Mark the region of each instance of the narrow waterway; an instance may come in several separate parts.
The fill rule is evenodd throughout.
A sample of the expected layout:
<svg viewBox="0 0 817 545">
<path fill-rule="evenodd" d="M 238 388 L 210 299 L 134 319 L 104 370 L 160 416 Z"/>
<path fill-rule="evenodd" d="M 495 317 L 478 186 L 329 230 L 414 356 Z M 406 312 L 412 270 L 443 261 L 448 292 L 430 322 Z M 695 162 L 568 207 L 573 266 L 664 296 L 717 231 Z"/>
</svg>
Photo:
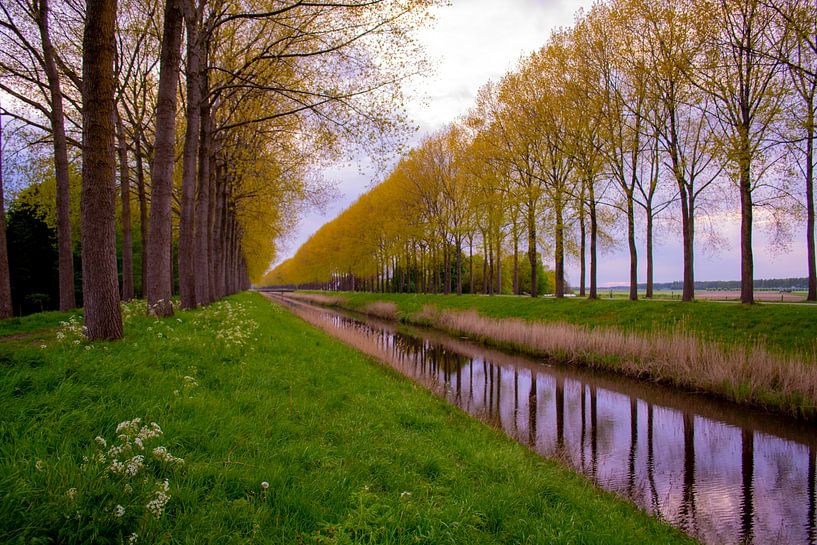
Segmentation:
<svg viewBox="0 0 817 545">
<path fill-rule="evenodd" d="M 639 506 L 709 544 L 817 544 L 817 430 L 811 426 L 696 395 L 683 393 L 672 389 L 502 351 L 426 329 L 412 328 L 286 299 L 290 310 L 331 333 L 341 331 L 374 349 L 396 369 L 471 414 L 503 429 L 508 435 L 545 456 L 559 458 L 606 489 L 632 500 Z"/>
</svg>

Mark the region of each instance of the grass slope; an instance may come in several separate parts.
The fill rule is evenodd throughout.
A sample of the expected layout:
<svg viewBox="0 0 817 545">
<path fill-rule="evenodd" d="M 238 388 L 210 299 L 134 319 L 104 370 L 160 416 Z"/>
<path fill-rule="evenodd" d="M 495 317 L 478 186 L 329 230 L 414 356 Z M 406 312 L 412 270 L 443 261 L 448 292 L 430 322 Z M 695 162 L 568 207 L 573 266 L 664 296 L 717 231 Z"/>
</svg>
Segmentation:
<svg viewBox="0 0 817 545">
<path fill-rule="evenodd" d="M 138 316 L 135 306 L 127 310 L 125 341 L 90 344 L 80 339 L 77 321 L 46 338 L 16 340 L 0 344 L 0 542 L 123 542 L 136 533 L 135 542 L 194 543 L 689 543 L 684 535 L 593 486 L 588 481 L 535 454 L 380 365 L 313 328 L 255 294 L 243 294 L 224 302 L 161 321 Z M 146 450 L 136 451 L 137 421 L 117 432 L 117 423 L 143 417 Z M 109 470 L 115 456 L 134 465 L 119 468 L 117 475 Z M 150 421 L 160 424 L 164 435 L 151 439 Z M 184 459 L 184 464 L 168 461 L 167 452 Z M 165 451 L 151 454 L 152 445 L 164 446 Z M 128 457 L 139 452 L 146 458 L 137 462 Z"/>
<path fill-rule="evenodd" d="M 350 307 L 360 309 L 367 304 L 377 301 L 393 301 L 403 315 L 415 313 L 428 303 L 442 309 L 474 309 L 486 316 L 497 318 L 515 317 L 535 321 L 558 321 L 593 327 L 614 327 L 625 331 L 642 332 L 661 330 L 672 332 L 679 328 L 707 340 L 726 344 L 751 345 L 760 341 L 772 352 L 814 354 L 817 350 L 817 307 L 800 305 L 746 305 L 699 301 L 692 303 L 661 301 L 602 300 L 538 298 L 506 296 L 490 297 L 479 295 L 462 295 L 384 294 L 343 292 L 339 294 L 347 300 Z"/>
</svg>

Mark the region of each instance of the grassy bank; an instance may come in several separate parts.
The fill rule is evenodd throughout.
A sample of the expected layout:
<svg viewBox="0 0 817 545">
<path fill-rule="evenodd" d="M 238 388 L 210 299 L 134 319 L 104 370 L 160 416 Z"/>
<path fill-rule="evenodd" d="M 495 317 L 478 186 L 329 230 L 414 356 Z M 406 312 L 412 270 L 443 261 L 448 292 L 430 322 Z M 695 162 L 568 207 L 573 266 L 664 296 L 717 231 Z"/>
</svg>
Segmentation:
<svg viewBox="0 0 817 545">
<path fill-rule="evenodd" d="M 420 311 L 427 303 L 442 309 L 465 310 L 473 309 L 485 316 L 497 318 L 518 318 L 534 321 L 557 321 L 589 327 L 611 327 L 627 332 L 649 332 L 660 331 L 674 333 L 679 328 L 704 340 L 728 344 L 753 345 L 759 342 L 772 352 L 814 354 L 817 350 L 817 307 L 797 305 L 746 305 L 701 301 L 686 303 L 668 301 L 590 300 L 574 298 L 563 299 L 504 296 L 490 297 L 479 295 L 448 296 L 444 295 L 351 293 L 341 294 L 350 308 L 359 309 L 374 301 L 388 301 L 396 304 L 400 316 L 407 317 Z"/>
<path fill-rule="evenodd" d="M 382 366 L 307 325 L 256 294 L 244 294 L 203 310 L 183 313 L 161 321 L 137 316 L 135 307 L 127 312 L 125 341 L 87 344 L 76 320 L 47 335 L 0 343 L 0 436 L 0 542 L 126 542 L 135 533 L 135 542 L 212 543 L 689 543 L 689 539 L 552 462 L 543 460 L 498 432 L 474 420 Z"/>
<path fill-rule="evenodd" d="M 324 303 L 438 328 L 459 335 L 466 335 L 493 345 L 504 346 L 577 364 L 662 382 L 689 390 L 709 393 L 741 403 L 808 420 L 817 419 L 817 359 L 814 348 L 817 331 L 817 308 L 773 305 L 745 307 L 733 304 L 565 300 L 498 297 L 343 293 L 339 294 L 296 294 Z"/>
</svg>

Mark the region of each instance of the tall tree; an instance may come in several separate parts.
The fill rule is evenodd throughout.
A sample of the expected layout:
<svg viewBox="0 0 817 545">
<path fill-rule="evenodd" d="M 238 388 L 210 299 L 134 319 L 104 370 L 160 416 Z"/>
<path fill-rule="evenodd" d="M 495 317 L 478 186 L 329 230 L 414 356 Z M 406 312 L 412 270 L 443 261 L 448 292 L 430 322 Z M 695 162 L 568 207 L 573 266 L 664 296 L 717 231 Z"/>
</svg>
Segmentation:
<svg viewBox="0 0 817 545">
<path fill-rule="evenodd" d="M 116 112 L 117 149 L 119 162 L 121 213 L 122 235 L 122 277 L 121 296 L 124 301 L 131 301 L 134 297 L 133 256 L 133 248 L 131 226 L 131 214 L 130 173 L 128 163 L 128 147 L 125 135 L 124 123 L 120 115 Z"/>
<path fill-rule="evenodd" d="M 83 43 L 83 154 L 81 212 L 84 315 L 87 336 L 90 340 L 122 338 L 123 330 L 117 273 L 115 224 L 116 186 L 114 57 L 116 52 L 115 36 L 116 0 L 88 0 Z"/>
<path fill-rule="evenodd" d="M 785 138 L 787 147 L 791 152 L 803 178 L 805 187 L 808 288 L 807 301 L 817 301 L 817 253 L 815 249 L 815 199 L 814 194 L 815 146 L 817 139 L 815 124 L 817 120 L 817 23 L 817 4 L 810 0 L 769 0 L 765 3 L 777 14 L 779 30 L 785 38 L 780 43 L 778 58 L 786 67 L 794 100 L 786 112 L 789 121 Z"/>
<path fill-rule="evenodd" d="M 172 315 L 172 222 L 171 211 L 173 175 L 175 160 L 175 137 L 177 106 L 177 88 L 179 80 L 183 16 L 181 0 L 166 0 L 165 6 L 160 59 L 160 72 L 156 116 L 156 129 L 151 177 L 151 201 L 149 223 L 150 227 L 147 245 L 147 270 L 148 276 L 146 297 L 149 310 L 159 316 Z"/>
<path fill-rule="evenodd" d="M 49 29 L 49 9 L 48 0 L 39 0 L 39 7 L 37 18 L 42 44 L 43 63 L 49 86 L 51 105 L 51 127 L 53 135 L 54 158 L 57 188 L 56 192 L 59 284 L 60 302 L 60 310 L 67 310 L 75 307 L 73 259 L 73 247 L 70 222 L 69 183 L 67 143 L 64 124 L 63 99 L 59 74 L 54 47 L 51 41 Z M 36 11 L 37 5 L 35 0 L 34 8 Z"/>
<path fill-rule="evenodd" d="M 716 123 L 720 131 L 727 159 L 731 165 L 728 171 L 738 190 L 740 198 L 741 302 L 748 305 L 754 302 L 753 273 L 754 269 L 753 248 L 753 196 L 760 183 L 767 166 L 763 164 L 773 144 L 770 137 L 779 115 L 783 98 L 780 75 L 782 66 L 774 57 L 777 37 L 773 25 L 773 12 L 759 0 L 718 0 L 702 2 L 702 7 L 711 17 L 699 17 L 700 35 L 707 37 L 706 49 L 700 69 L 696 71 L 696 83 L 713 98 Z"/>
</svg>

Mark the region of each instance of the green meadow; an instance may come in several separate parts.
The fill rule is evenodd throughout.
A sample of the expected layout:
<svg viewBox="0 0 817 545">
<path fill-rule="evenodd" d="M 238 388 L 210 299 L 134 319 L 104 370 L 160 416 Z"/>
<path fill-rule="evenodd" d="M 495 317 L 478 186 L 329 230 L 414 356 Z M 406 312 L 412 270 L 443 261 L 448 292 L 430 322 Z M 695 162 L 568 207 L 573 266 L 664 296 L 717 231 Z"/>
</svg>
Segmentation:
<svg viewBox="0 0 817 545">
<path fill-rule="evenodd" d="M 6 336 L 0 343 L 0 495 L 0 543 L 285 543 L 346 544 L 441 543 L 691 543 L 689 538 L 550 460 L 543 459 L 492 428 L 466 415 L 388 368 L 327 336 L 256 294 L 246 292 L 205 308 L 161 320 L 142 316 L 139 303 L 125 307 L 125 340 L 109 343 L 84 341 L 79 320 L 55 313 L 0 326 Z"/>
</svg>

